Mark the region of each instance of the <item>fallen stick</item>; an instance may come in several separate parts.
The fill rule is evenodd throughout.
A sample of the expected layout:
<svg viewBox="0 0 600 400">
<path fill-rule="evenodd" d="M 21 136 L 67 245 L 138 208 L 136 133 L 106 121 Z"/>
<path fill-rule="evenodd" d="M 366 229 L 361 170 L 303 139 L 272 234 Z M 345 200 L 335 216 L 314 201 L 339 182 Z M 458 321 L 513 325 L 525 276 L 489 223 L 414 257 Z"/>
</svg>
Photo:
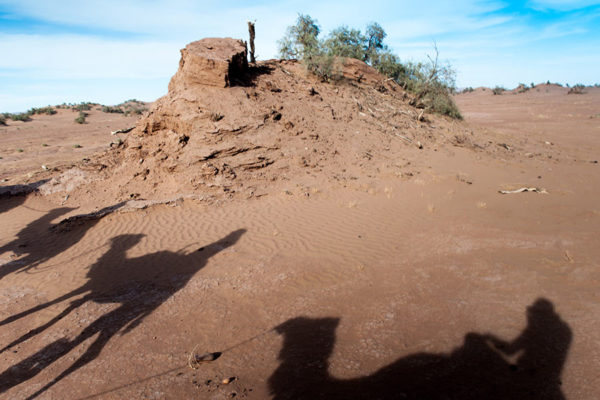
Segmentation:
<svg viewBox="0 0 600 400">
<path fill-rule="evenodd" d="M 526 192 L 533 192 L 545 194 L 549 194 L 548 193 L 545 189 L 541 188 L 537 188 L 533 187 L 531 188 L 525 187 L 524 187 L 514 190 L 499 190 L 499 193 L 504 194 L 510 194 Z"/>
<path fill-rule="evenodd" d="M 134 126 L 132 127 L 126 128 L 113 131 L 111 131 L 111 135 L 113 135 L 121 133 L 127 133 L 134 129 L 136 127 Z"/>
<path fill-rule="evenodd" d="M 409 138 L 405 136 L 401 135 L 397 133 L 395 135 L 409 142 L 409 143 L 413 143 L 413 141 Z"/>
</svg>

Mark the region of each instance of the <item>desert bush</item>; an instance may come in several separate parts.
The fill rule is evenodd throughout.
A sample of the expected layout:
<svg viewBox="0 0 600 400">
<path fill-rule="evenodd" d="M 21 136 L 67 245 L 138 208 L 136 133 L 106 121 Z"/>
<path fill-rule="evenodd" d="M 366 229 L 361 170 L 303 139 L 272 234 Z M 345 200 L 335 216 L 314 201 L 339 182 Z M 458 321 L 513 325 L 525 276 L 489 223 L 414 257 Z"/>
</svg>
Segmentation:
<svg viewBox="0 0 600 400">
<path fill-rule="evenodd" d="M 435 46 L 435 58 L 428 57 L 429 62 L 404 64 L 396 57 L 383 42 L 387 34 L 378 23 L 369 23 L 364 34 L 359 30 L 342 26 L 335 29 L 323 40 L 318 39 L 320 31 L 317 21 L 306 15 L 299 14 L 295 25 L 288 27 L 285 36 L 278 42 L 280 58 L 301 60 L 309 71 L 318 76 L 324 81 L 332 81 L 342 78 L 342 68 L 340 57 L 348 57 L 362 60 L 398 83 L 406 90 L 415 95 L 415 103 L 431 111 L 461 119 L 460 113 L 451 96 L 455 90 L 455 73 L 449 64 L 439 64 L 437 46 Z"/>
<path fill-rule="evenodd" d="M 27 112 L 23 112 L 25 113 L 17 113 L 9 114 L 9 118 L 14 121 L 19 121 L 26 122 L 31 121 L 30 114 Z"/>
<path fill-rule="evenodd" d="M 135 107 L 125 111 L 124 115 L 128 116 L 132 114 L 139 115 L 144 114 L 142 113 L 148 110 L 146 107 L 137 108 L 139 107 Z"/>
<path fill-rule="evenodd" d="M 504 87 L 500 86 L 496 86 L 496 87 L 492 89 L 492 93 L 495 95 L 499 95 L 503 94 L 506 90 Z"/>
<path fill-rule="evenodd" d="M 0 114 L 0 125 L 6 125 L 6 117 L 2 114 Z"/>
<path fill-rule="evenodd" d="M 49 106 L 45 107 L 37 108 L 31 108 L 27 113 L 31 115 L 39 115 L 43 114 L 52 115 L 56 114 L 57 112 L 53 107 Z"/>
<path fill-rule="evenodd" d="M 461 93 L 469 93 L 474 92 L 474 89 L 471 87 L 467 87 L 463 89 Z"/>
<path fill-rule="evenodd" d="M 342 67 L 344 62 L 340 58 L 330 54 L 324 53 L 319 53 L 313 55 L 305 60 L 305 65 L 308 71 L 319 77 L 324 82 L 328 82 L 340 80 L 343 76 Z"/>
<path fill-rule="evenodd" d="M 585 92 L 585 86 L 582 84 L 577 84 L 570 88 L 570 89 L 567 94 L 584 94 Z"/>
<path fill-rule="evenodd" d="M 144 105 L 144 102 L 136 99 L 134 98 L 132 99 L 127 100 L 122 104 L 127 103 L 134 103 L 140 105 Z"/>
<path fill-rule="evenodd" d="M 102 107 L 101 111 L 107 113 L 124 113 L 124 111 L 121 107 L 115 106 L 102 106 Z"/>
<path fill-rule="evenodd" d="M 524 93 L 526 92 L 531 88 L 526 85 L 527 84 L 521 83 L 520 82 L 516 89 L 516 92 L 519 93 Z"/>
<path fill-rule="evenodd" d="M 72 105 L 71 109 L 74 111 L 78 111 L 80 112 L 87 111 L 91 110 L 92 106 L 96 104 L 89 102 L 81 102 L 81 103 L 74 105 Z"/>
<path fill-rule="evenodd" d="M 411 103 L 417 107 L 421 107 L 438 114 L 445 115 L 458 119 L 462 119 L 462 116 L 452 97 L 455 87 L 455 71 L 447 64 L 440 64 L 438 61 L 438 55 L 437 46 L 434 47 L 436 53 L 435 57 L 428 57 L 429 61 L 424 63 L 409 63 L 405 64 L 406 74 L 403 81 L 400 82 L 408 91 L 414 93 L 415 97 Z"/>
<path fill-rule="evenodd" d="M 88 114 L 82 111 L 79 111 L 79 114 L 77 118 L 75 118 L 75 122 L 79 124 L 83 124 L 86 123 L 86 118 L 88 115 Z"/>
<path fill-rule="evenodd" d="M 321 45 L 318 38 L 320 31 L 317 21 L 312 19 L 309 15 L 305 15 L 299 14 L 296 24 L 288 27 L 285 35 L 282 39 L 278 41 L 279 51 L 281 58 L 288 59 L 296 59 L 303 60 L 307 57 L 320 51 Z"/>
</svg>

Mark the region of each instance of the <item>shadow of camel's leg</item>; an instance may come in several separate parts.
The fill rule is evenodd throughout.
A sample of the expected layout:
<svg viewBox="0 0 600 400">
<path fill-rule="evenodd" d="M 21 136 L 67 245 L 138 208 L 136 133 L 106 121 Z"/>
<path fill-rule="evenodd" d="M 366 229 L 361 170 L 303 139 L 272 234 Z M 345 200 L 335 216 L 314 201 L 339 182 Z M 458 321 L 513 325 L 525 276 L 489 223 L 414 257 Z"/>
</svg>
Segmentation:
<svg viewBox="0 0 600 400">
<path fill-rule="evenodd" d="M 9 317 L 1 321 L 0 322 L 0 326 L 8 324 L 25 317 L 28 315 L 46 308 L 63 301 L 71 298 L 87 291 L 87 290 L 81 288 L 70 292 L 60 297 L 45 303 L 39 305 L 22 312 Z"/>
<path fill-rule="evenodd" d="M 90 327 L 83 331 L 78 338 L 73 341 L 73 347 L 86 340 L 99 331 L 100 335 L 90 346 L 83 355 L 76 360 L 73 364 L 54 379 L 29 397 L 27 398 L 32 400 L 46 391 L 64 378 L 95 359 L 100 353 L 109 340 L 125 325 L 128 323 L 131 318 L 127 319 L 127 316 L 120 317 L 119 308 L 93 323 Z M 115 319 L 119 322 L 110 325 L 110 319 Z"/>
<path fill-rule="evenodd" d="M 0 354 L 9 349 L 21 343 L 42 332 L 50 327 L 68 315 L 72 311 L 89 300 L 87 296 L 73 302 L 64 310 L 58 315 L 46 323 L 30 331 L 24 335 L 9 344 L 0 350 Z"/>
</svg>

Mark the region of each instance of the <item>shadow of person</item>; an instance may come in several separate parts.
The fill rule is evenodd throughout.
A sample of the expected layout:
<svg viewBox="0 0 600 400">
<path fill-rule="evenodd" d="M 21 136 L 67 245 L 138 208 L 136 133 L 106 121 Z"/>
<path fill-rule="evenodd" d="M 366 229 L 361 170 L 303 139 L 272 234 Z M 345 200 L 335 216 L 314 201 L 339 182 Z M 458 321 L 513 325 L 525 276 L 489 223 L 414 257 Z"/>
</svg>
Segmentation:
<svg viewBox="0 0 600 400">
<path fill-rule="evenodd" d="M 29 223 L 17 234 L 17 238 L 0 248 L 0 254 L 10 251 L 21 257 L 0 267 L 0 279 L 14 272 L 26 272 L 31 270 L 46 261 L 60 254 L 79 242 L 86 233 L 90 229 L 99 221 L 100 217 L 121 208 L 126 202 L 122 202 L 104 208 L 90 214 L 68 218 L 56 224 L 51 223 L 56 219 L 68 213 L 76 208 L 61 207 L 51 210 L 36 220 Z"/>
<path fill-rule="evenodd" d="M 280 364 L 269 379 L 269 387 L 274 399 L 485 399 L 564 399 L 560 386 L 560 375 L 571 338 L 570 328 L 558 315 L 547 308 L 549 301 L 541 299 L 528 309 L 528 326 L 516 340 L 508 343 L 488 334 L 468 333 L 462 346 L 449 353 L 419 353 L 406 356 L 368 376 L 352 379 L 337 379 L 329 374 L 329 360 L 335 344 L 335 331 L 340 319 L 334 318 L 312 319 L 302 317 L 289 320 L 274 329 L 283 336 L 283 346 L 279 355 Z M 516 366 L 507 361 L 507 356 L 520 349 L 524 351 Z M 531 365 L 536 365 L 535 373 L 531 373 Z"/>
<path fill-rule="evenodd" d="M 121 235 L 112 239 L 110 248 L 90 269 L 87 275 L 88 281 L 80 287 L 51 302 L 23 313 L 23 316 L 61 301 L 83 295 L 74 301 L 59 315 L 47 323 L 31 331 L 4 348 L 5 350 L 40 333 L 86 302 L 91 301 L 99 303 L 119 303 L 117 308 L 99 317 L 72 340 L 60 339 L 48 345 L 31 356 L 6 370 L 0 376 L 0 394 L 9 389 L 34 377 L 45 368 L 91 337 L 98 335 L 92 343 L 76 361 L 58 376 L 35 393 L 30 398 L 36 397 L 73 372 L 95 359 L 109 340 L 117 333 L 125 334 L 134 328 L 163 303 L 186 285 L 196 272 L 203 268 L 210 257 L 236 243 L 246 230 L 241 229 L 233 232 L 218 241 L 191 253 L 161 251 L 134 258 L 126 258 L 126 251 L 140 241 L 143 235 Z"/>
<path fill-rule="evenodd" d="M 17 260 L 12 261 L 0 267 L 0 279 L 11 273 L 19 271 L 27 271 L 35 267 L 39 264 L 51 258 L 65 250 L 77 242 L 84 234 L 85 230 L 78 230 L 79 235 L 68 235 L 66 241 L 64 237 L 56 237 L 57 234 L 50 231 L 53 226 L 52 221 L 63 215 L 75 209 L 64 207 L 51 210 L 37 219 L 29 223 L 17 234 L 17 238 L 1 247 L 0 248 L 0 254 L 10 251 L 19 256 L 26 255 Z"/>
<path fill-rule="evenodd" d="M 512 366 L 517 377 L 515 384 L 518 388 L 523 399 L 527 397 L 546 399 L 566 399 L 561 390 L 561 374 L 572 338 L 571 330 L 555 311 L 553 305 L 549 300 L 542 298 L 535 301 L 527 310 L 527 325 L 524 331 L 516 338 L 509 342 L 500 339 L 492 335 L 488 335 L 489 339 L 500 352 L 507 356 L 519 354 L 516 365 Z"/>
</svg>

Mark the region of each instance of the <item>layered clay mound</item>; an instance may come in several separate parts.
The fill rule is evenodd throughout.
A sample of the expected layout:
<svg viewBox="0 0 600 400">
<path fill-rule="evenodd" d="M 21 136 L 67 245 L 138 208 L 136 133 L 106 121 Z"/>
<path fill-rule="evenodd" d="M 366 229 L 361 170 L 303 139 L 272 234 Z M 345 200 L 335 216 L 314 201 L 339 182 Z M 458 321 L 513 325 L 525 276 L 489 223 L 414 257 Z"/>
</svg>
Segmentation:
<svg viewBox="0 0 600 400">
<path fill-rule="evenodd" d="M 243 41 L 227 38 L 207 38 L 188 44 L 181 52 L 181 58 L 178 71 L 173 77 L 169 85 L 169 93 L 174 93 L 194 86 L 203 85 L 222 87 L 227 87 L 231 85 L 231 81 L 243 75 L 248 68 L 246 47 Z"/>
<path fill-rule="evenodd" d="M 423 112 L 408 105 L 410 98 L 400 87 L 361 61 L 345 60 L 342 81 L 327 84 L 309 73 L 296 61 L 268 61 L 249 66 L 246 60 L 246 48 L 242 41 L 231 39 L 205 39 L 190 44 L 183 50 L 179 69 L 170 82 L 168 94 L 156 101 L 152 109 L 122 143 L 101 156 L 77 167 L 87 174 L 89 182 L 70 193 L 72 200 L 101 192 L 114 201 L 130 198 L 170 198 L 181 195 L 224 196 L 253 196 L 286 189 L 290 184 L 301 185 L 311 180 L 346 183 L 361 176 L 401 175 L 403 152 L 420 152 L 419 147 L 454 138 L 447 128 L 454 123 L 443 118 L 423 117 Z"/>
</svg>

